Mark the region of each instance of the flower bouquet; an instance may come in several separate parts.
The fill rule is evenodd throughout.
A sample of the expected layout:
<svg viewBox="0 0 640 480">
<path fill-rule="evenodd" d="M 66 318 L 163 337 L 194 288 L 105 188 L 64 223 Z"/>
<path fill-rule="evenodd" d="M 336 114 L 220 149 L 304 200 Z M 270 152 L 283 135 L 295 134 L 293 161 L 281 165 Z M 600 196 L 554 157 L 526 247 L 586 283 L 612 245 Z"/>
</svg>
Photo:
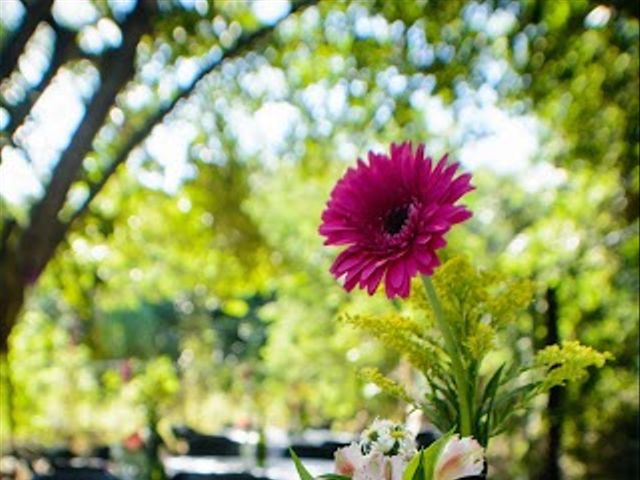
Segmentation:
<svg viewBox="0 0 640 480">
<path fill-rule="evenodd" d="M 320 478 L 339 480 L 343 479 L 366 480 L 401 480 L 408 478 L 451 480 L 458 478 L 469 478 L 480 475 L 484 469 L 484 449 L 472 438 L 460 439 L 457 435 L 449 434 L 443 436 L 424 451 L 418 452 L 413 435 L 406 430 L 403 425 L 386 420 L 376 419 L 370 427 L 362 433 L 361 440 L 336 451 L 335 456 L 336 473 L 321 475 Z M 292 450 L 292 456 L 301 479 L 308 480 L 314 479 Z"/>
<path fill-rule="evenodd" d="M 402 313 L 384 316 L 343 314 L 342 320 L 376 337 L 386 346 L 403 355 L 424 378 L 425 387 L 418 391 L 410 385 L 401 385 L 374 368 L 362 373 L 382 389 L 422 411 L 425 416 L 443 435 L 426 449 L 418 451 L 403 426 L 379 420 L 364 432 L 360 441 L 336 452 L 336 472 L 320 477 L 338 479 L 452 479 L 487 476 L 486 450 L 492 437 L 503 431 L 512 417 L 527 408 L 533 398 L 567 382 L 584 378 L 590 366 L 601 367 L 610 355 L 572 341 L 550 346 L 538 352 L 529 363 L 523 365 L 516 361 L 489 362 L 487 357 L 498 341 L 498 333 L 512 322 L 531 302 L 534 291 L 531 281 L 511 279 L 498 273 L 477 270 L 466 257 L 455 257 L 442 264 L 437 252 L 446 245 L 445 235 L 454 226 L 470 218 L 473 213 L 458 201 L 473 188 L 469 173 L 457 175 L 458 164 L 448 162 L 447 155 L 437 162 L 426 156 L 422 144 L 414 150 L 408 141 L 400 145 L 391 144 L 389 155 L 370 152 L 367 163 L 359 159 L 355 168 L 349 168 L 335 186 L 323 214 L 319 231 L 326 239 L 325 244 L 345 246 L 332 265 L 331 271 L 348 292 L 358 286 L 372 295 L 383 282 L 386 297 L 406 299 Z M 305 480 L 312 478 L 292 451 L 300 477 Z"/>
</svg>

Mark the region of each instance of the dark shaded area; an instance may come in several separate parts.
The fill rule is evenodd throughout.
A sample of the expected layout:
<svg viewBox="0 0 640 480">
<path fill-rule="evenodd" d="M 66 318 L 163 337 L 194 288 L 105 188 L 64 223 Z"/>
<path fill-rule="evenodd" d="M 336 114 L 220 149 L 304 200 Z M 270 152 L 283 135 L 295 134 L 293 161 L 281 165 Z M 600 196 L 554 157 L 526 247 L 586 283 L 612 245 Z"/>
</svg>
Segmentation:
<svg viewBox="0 0 640 480">
<path fill-rule="evenodd" d="M 416 444 L 419 449 L 422 448 L 422 449 L 426 448 L 436 441 L 438 437 L 434 432 L 430 431 L 425 431 L 419 433 L 416 437 Z"/>
<path fill-rule="evenodd" d="M 32 480 L 117 480 L 119 479 L 102 469 L 85 467 L 77 468 L 67 467 L 69 468 L 62 468 L 56 469 L 56 472 L 50 475 L 35 475 Z"/>
<path fill-rule="evenodd" d="M 180 473 L 180 474 L 173 476 L 171 480 L 212 480 L 216 479 L 233 480 L 273 480 L 266 477 L 257 477 L 248 473 L 228 474 L 204 474 L 184 473 Z"/>
<path fill-rule="evenodd" d="M 333 459 L 336 448 L 341 448 L 348 445 L 346 444 L 339 444 L 332 442 L 326 442 L 319 445 L 315 445 L 292 443 L 291 448 L 298 457 L 312 459 Z M 285 454 L 286 457 L 291 458 L 291 454 L 287 451 Z"/>
<path fill-rule="evenodd" d="M 550 390 L 547 406 L 547 414 L 549 425 L 547 437 L 546 456 L 545 466 L 540 476 L 540 480 L 560 480 L 562 477 L 559 463 L 562 445 L 563 411 L 564 399 L 564 391 L 562 387 L 555 387 Z M 546 293 L 547 311 L 546 315 L 547 327 L 547 333 L 545 341 L 545 345 L 552 345 L 559 342 L 558 315 L 558 305 L 556 291 L 554 288 L 549 288 Z"/>
<path fill-rule="evenodd" d="M 224 436 L 216 435 L 207 435 L 199 433 L 190 429 L 187 431 L 174 430 L 174 434 L 187 442 L 187 454 L 191 456 L 216 456 L 227 457 L 240 455 L 241 444 L 230 439 Z"/>
</svg>

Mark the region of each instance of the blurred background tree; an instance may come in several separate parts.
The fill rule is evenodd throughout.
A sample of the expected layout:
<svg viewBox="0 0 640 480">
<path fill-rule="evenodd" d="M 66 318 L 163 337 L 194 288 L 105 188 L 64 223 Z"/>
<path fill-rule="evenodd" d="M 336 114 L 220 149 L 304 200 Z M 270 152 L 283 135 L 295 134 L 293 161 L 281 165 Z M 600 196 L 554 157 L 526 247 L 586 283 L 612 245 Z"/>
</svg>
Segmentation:
<svg viewBox="0 0 640 480">
<path fill-rule="evenodd" d="M 321 210 L 333 182 L 354 159 L 391 141 L 424 141 L 435 156 L 448 151 L 475 175 L 474 220 L 451 237 L 450 252 L 467 252 L 478 265 L 537 280 L 540 289 L 534 307 L 513 328 L 515 354 L 525 356 L 554 339 L 575 338 L 616 355 L 610 367 L 531 412 L 516 429 L 495 442 L 495 478 L 619 478 L 638 476 L 638 88 L 638 4 L 633 1 L 384 1 L 368 2 L 145 0 L 133 1 L 7 0 L 1 3 L 0 98 L 1 155 L 0 172 L 0 348 L 2 352 L 2 442 L 86 445 L 120 440 L 148 421 L 138 407 L 146 405 L 160 425 L 181 422 L 209 432 L 228 424 L 275 424 L 298 430 L 315 424 L 357 429 L 375 414 L 402 415 L 403 409 L 354 374 L 364 364 L 403 371 L 397 360 L 334 319 L 341 310 L 398 308 L 379 298 L 344 294 L 327 272 L 333 253 L 323 248 L 316 232 Z M 167 379 L 160 404 L 148 406 L 143 379 L 157 372 Z"/>
</svg>

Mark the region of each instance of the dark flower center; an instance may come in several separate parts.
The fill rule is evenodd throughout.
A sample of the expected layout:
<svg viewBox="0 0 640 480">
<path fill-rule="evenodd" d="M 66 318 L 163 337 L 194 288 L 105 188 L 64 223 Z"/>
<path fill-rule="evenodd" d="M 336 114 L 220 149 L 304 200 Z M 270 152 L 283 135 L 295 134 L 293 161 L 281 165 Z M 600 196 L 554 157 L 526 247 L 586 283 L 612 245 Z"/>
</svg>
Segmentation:
<svg viewBox="0 0 640 480">
<path fill-rule="evenodd" d="M 388 212 L 384 220 L 384 229 L 386 233 L 393 235 L 397 234 L 401 230 L 405 223 L 408 217 L 409 207 L 407 206 L 401 206 L 393 209 Z"/>
</svg>

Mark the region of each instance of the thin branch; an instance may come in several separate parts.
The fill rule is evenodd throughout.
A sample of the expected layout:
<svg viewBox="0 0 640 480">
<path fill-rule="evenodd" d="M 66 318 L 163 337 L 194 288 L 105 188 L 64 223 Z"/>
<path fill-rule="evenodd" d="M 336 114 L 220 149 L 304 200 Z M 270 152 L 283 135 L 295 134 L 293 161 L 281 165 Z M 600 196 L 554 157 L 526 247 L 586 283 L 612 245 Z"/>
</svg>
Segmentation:
<svg viewBox="0 0 640 480">
<path fill-rule="evenodd" d="M 80 54 L 80 50 L 74 42 L 75 32 L 59 25 L 52 17 L 47 20 L 54 31 L 56 37 L 54 50 L 47 68 L 38 84 L 25 96 L 21 102 L 11 109 L 10 113 L 11 117 L 10 121 L 5 130 L 7 135 L 11 137 L 17 128 L 22 124 L 32 108 L 58 71 L 60 67 L 70 59 Z"/>
<path fill-rule="evenodd" d="M 7 78 L 16 67 L 19 57 L 23 52 L 26 45 L 37 27 L 49 14 L 53 0 L 37 0 L 34 5 L 26 7 L 26 12 L 23 22 L 15 32 L 5 40 L 5 44 L 0 54 L 0 80 Z"/>
<path fill-rule="evenodd" d="M 92 186 L 87 197 L 82 204 L 71 216 L 63 226 L 65 233 L 73 222 L 83 214 L 121 164 L 125 162 L 133 149 L 143 142 L 157 124 L 161 122 L 175 107 L 181 100 L 189 96 L 195 89 L 200 81 L 208 75 L 224 62 L 240 55 L 252 47 L 254 43 L 266 38 L 285 18 L 270 26 L 265 26 L 240 38 L 233 48 L 228 50 L 217 60 L 212 62 L 201 71 L 188 86 L 184 89 L 168 104 L 149 117 L 141 128 L 134 133 L 120 150 L 103 174 L 102 178 Z M 304 0 L 294 4 L 289 15 L 316 3 L 318 0 Z"/>
</svg>

